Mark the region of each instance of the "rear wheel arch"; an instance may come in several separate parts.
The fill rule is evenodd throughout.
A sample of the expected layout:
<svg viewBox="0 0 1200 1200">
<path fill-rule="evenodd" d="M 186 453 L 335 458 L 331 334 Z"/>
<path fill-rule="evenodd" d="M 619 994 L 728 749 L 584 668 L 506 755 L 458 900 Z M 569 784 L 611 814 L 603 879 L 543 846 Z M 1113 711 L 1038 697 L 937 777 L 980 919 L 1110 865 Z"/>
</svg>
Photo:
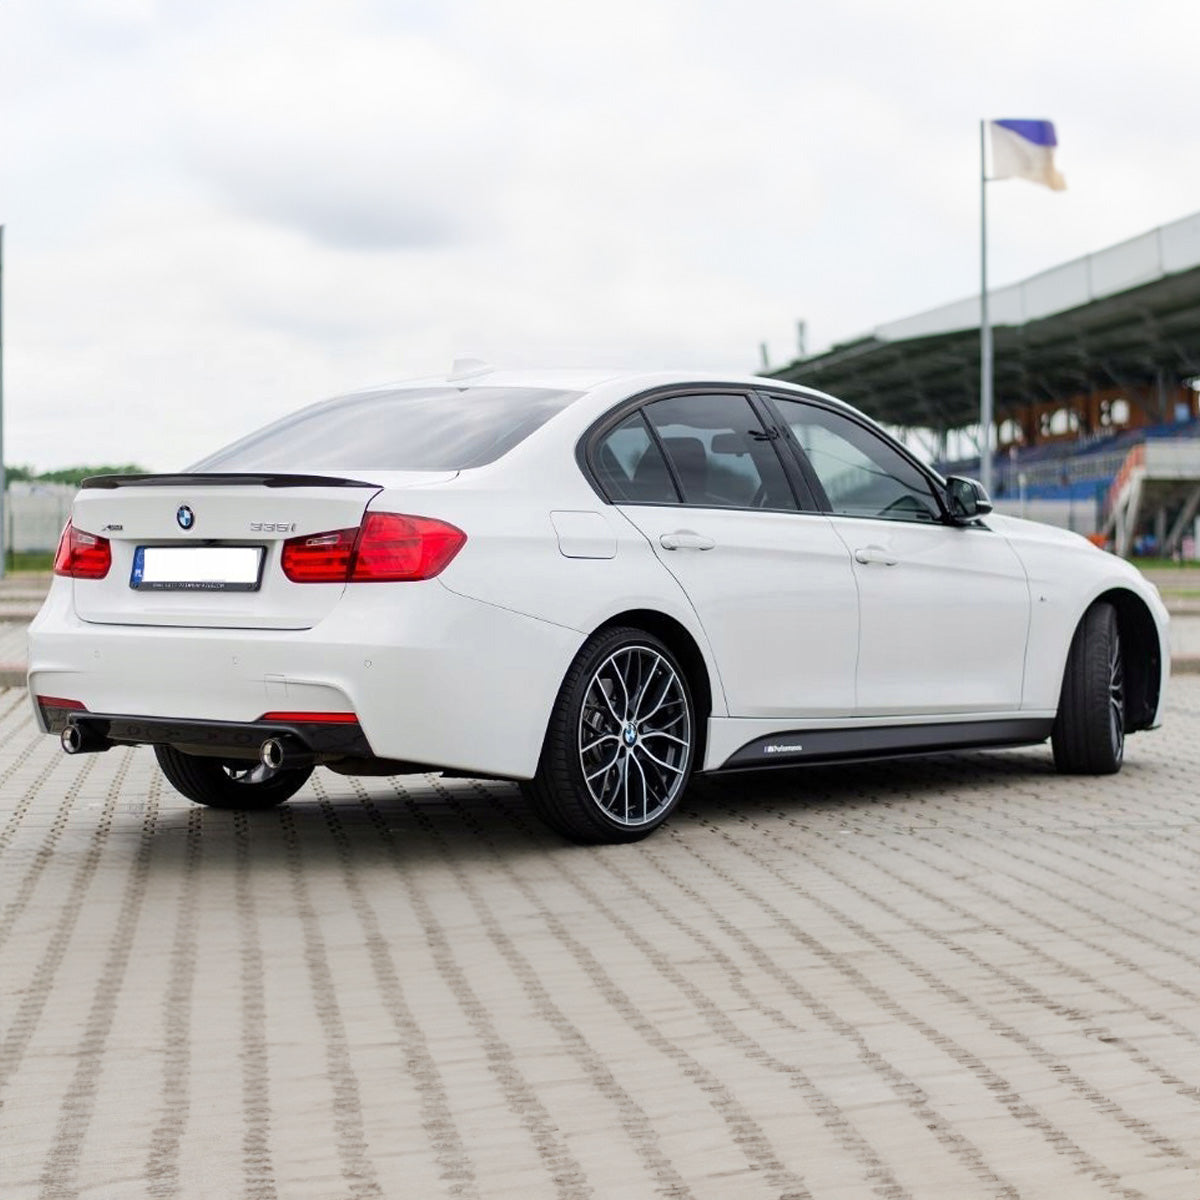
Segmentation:
<svg viewBox="0 0 1200 1200">
<path fill-rule="evenodd" d="M 587 639 L 570 666 L 552 710 L 536 774 L 522 787 L 540 818 L 569 840 L 584 844 L 618 844 L 642 840 L 668 819 L 684 796 L 697 757 L 699 718 L 687 670 L 672 646 L 642 625 L 605 623 Z"/>
<path fill-rule="evenodd" d="M 707 721 L 713 710 L 714 682 L 718 688 L 720 683 L 711 679 L 708 665 L 703 653 L 690 631 L 679 621 L 657 610 L 636 609 L 622 612 L 609 618 L 593 631 L 593 636 L 609 628 L 622 627 L 638 628 L 654 635 L 667 645 L 678 660 L 685 673 L 692 695 L 696 719 L 696 771 L 702 770 L 707 741 Z"/>
</svg>

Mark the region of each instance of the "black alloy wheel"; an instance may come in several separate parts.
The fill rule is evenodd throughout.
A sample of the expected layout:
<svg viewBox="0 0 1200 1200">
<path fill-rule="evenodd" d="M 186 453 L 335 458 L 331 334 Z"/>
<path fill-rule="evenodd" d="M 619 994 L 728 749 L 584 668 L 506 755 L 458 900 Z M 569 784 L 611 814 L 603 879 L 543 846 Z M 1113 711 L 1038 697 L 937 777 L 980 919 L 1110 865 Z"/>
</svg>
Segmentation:
<svg viewBox="0 0 1200 1200">
<path fill-rule="evenodd" d="M 686 675 L 666 645 L 653 635 L 629 627 L 603 631 L 585 645 L 568 672 L 552 714 L 537 775 L 527 790 L 544 821 L 570 839 L 584 844 L 633 842 L 646 836 L 665 821 L 678 803 L 691 776 L 696 746 L 696 715 Z"/>
</svg>

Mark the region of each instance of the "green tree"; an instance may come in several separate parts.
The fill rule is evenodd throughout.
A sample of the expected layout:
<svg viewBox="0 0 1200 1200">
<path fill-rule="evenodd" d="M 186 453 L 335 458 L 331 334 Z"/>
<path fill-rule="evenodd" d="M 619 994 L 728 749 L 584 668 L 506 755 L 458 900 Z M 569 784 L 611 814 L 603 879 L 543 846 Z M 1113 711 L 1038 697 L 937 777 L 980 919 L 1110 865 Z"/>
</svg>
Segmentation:
<svg viewBox="0 0 1200 1200">
<path fill-rule="evenodd" d="M 78 486 L 84 478 L 95 475 L 114 474 L 130 474 L 145 473 L 145 468 L 135 464 L 126 464 L 116 465 L 107 464 L 103 465 L 65 467 L 52 471 L 36 472 L 29 465 L 6 466 L 6 476 L 9 481 L 25 481 L 69 484 Z"/>
</svg>

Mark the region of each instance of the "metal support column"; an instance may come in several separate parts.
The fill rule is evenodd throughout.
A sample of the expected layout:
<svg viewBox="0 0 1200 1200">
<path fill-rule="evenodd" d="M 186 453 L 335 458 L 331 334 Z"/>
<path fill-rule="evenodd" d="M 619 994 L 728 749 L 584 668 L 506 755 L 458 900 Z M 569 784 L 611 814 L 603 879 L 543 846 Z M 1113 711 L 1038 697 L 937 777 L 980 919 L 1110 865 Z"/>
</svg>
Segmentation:
<svg viewBox="0 0 1200 1200">
<path fill-rule="evenodd" d="M 980 255 L 981 273 L 980 296 L 980 422 L 981 482 L 986 492 L 991 496 L 993 485 L 992 454 L 992 433 L 994 406 L 993 389 L 993 348 L 988 305 L 987 256 L 986 163 L 986 120 L 980 120 L 980 194 L 981 232 Z"/>
</svg>

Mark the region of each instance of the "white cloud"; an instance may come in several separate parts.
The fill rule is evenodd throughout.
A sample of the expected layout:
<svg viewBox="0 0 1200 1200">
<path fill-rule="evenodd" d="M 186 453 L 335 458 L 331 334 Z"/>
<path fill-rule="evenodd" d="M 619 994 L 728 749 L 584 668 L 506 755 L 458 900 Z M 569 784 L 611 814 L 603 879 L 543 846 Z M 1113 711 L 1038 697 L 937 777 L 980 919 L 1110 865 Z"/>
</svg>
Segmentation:
<svg viewBox="0 0 1200 1200">
<path fill-rule="evenodd" d="M 177 126 L 184 165 L 238 209 L 264 221 L 293 227 L 328 245 L 368 250 L 452 244 L 490 230 L 495 185 L 503 186 L 512 134 L 503 112 L 503 98 L 469 65 L 422 39 L 406 35 L 326 37 L 288 27 L 264 44 L 222 41 L 199 62 L 185 85 Z"/>
<path fill-rule="evenodd" d="M 944 0 L 901 7 L 875 0 L 815 8 L 777 0 L 612 0 L 604 6 L 555 5 L 545 0 L 450 0 L 442 4 L 372 0 L 222 0 L 182 7 L 144 0 L 11 0 L 0 19 L 0 110 L 6 154 L 0 162 L 0 221 L 6 221 L 7 457 L 44 466 L 105 458 L 176 467 L 251 425 L 334 390 L 438 368 L 459 352 L 505 360 L 754 366 L 762 337 L 786 358 L 797 316 L 809 319 L 811 347 L 971 292 L 977 282 L 978 117 L 1045 116 L 1057 121 L 1070 191 L 1058 196 L 1018 182 L 992 188 L 992 263 L 1001 284 L 1200 207 L 1200 166 L 1192 152 L 1191 50 L 1200 16 L 1170 3 L 1016 3 L 1003 14 Z"/>
</svg>

